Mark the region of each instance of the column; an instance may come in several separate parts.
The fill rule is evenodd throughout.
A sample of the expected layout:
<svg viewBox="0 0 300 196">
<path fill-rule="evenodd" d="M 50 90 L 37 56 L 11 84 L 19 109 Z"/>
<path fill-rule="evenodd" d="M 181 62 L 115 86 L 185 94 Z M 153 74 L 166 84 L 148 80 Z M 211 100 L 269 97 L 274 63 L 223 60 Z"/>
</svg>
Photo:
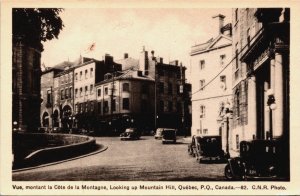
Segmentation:
<svg viewBox="0 0 300 196">
<path fill-rule="evenodd" d="M 271 134 L 270 133 L 270 109 L 267 103 L 268 99 L 268 97 L 267 92 L 269 88 L 269 84 L 268 82 L 264 82 L 264 139 L 267 139 L 267 133 Z"/>
<path fill-rule="evenodd" d="M 278 138 L 282 136 L 283 132 L 283 81 L 282 54 L 281 54 L 277 52 L 275 54 L 275 63 L 274 78 L 273 83 L 274 81 L 274 94 L 275 98 L 276 108 L 277 109 L 273 110 L 274 115 L 273 128 L 273 136 L 274 138 Z"/>
<path fill-rule="evenodd" d="M 256 93 L 256 78 L 253 74 L 248 81 L 248 120 L 249 130 L 247 130 L 246 138 L 244 139 L 249 140 L 253 139 L 252 138 L 252 135 L 255 134 L 256 136 L 257 122 L 257 116 Z"/>
</svg>

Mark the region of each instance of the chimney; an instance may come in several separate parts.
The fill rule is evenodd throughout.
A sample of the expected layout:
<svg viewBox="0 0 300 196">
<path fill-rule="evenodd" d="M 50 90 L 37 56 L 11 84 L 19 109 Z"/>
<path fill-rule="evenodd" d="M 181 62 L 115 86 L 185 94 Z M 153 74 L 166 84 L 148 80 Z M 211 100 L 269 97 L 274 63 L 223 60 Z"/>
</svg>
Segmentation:
<svg viewBox="0 0 300 196">
<path fill-rule="evenodd" d="M 127 59 L 128 57 L 128 53 L 124 53 L 124 59 Z"/>
<path fill-rule="evenodd" d="M 164 58 L 160 57 L 160 63 L 163 63 L 163 59 Z"/>
<path fill-rule="evenodd" d="M 212 17 L 213 19 L 217 18 L 219 20 L 217 21 L 218 22 L 214 21 L 215 25 L 216 23 L 215 28 L 217 28 L 217 35 L 221 34 L 222 33 L 221 30 L 224 25 L 224 20 L 225 16 L 220 14 L 217 15 Z"/>
</svg>

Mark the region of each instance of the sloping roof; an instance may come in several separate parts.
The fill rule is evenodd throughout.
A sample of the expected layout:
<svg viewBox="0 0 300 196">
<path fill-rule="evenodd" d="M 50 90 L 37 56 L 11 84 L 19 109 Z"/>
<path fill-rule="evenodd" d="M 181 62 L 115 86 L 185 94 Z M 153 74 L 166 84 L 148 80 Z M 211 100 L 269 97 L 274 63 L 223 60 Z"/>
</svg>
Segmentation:
<svg viewBox="0 0 300 196">
<path fill-rule="evenodd" d="M 128 69 L 128 70 L 121 71 L 123 72 L 118 76 L 114 77 L 114 81 L 119 80 L 129 79 L 142 80 L 154 81 L 154 79 L 149 76 L 141 75 L 139 75 L 137 70 L 132 69 Z M 104 80 L 96 84 L 97 85 L 108 83 L 112 81 L 112 78 L 109 78 L 111 79 Z"/>
<path fill-rule="evenodd" d="M 223 34 L 219 34 L 216 38 L 213 39 L 213 38 L 208 41 L 208 42 L 201 44 L 193 46 L 192 47 L 190 55 L 194 55 L 200 53 L 207 52 L 207 51 L 215 49 L 215 48 L 227 46 L 232 44 L 232 38 L 228 36 Z M 221 40 L 224 42 L 221 43 Z M 222 40 L 226 40 L 224 41 Z"/>
</svg>

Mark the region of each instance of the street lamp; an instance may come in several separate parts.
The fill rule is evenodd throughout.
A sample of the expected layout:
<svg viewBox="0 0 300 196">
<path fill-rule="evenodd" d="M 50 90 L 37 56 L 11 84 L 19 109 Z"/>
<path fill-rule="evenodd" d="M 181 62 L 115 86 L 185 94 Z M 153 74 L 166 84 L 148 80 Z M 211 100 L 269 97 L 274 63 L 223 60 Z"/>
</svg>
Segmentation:
<svg viewBox="0 0 300 196">
<path fill-rule="evenodd" d="M 226 124 L 226 152 L 228 157 L 230 157 L 229 148 L 229 118 L 231 118 L 231 114 L 233 113 L 231 109 L 230 111 L 230 105 L 228 102 L 225 106 L 225 110 Z"/>
<path fill-rule="evenodd" d="M 272 117 L 272 110 L 274 110 L 278 107 L 277 106 L 275 102 L 275 99 L 273 89 L 268 89 L 267 92 L 266 91 L 268 97 L 267 104 L 269 106 L 270 110 L 269 114 L 270 116 L 270 130 L 269 139 L 272 140 L 273 138 L 273 132 Z"/>
<path fill-rule="evenodd" d="M 18 125 L 17 121 L 14 121 L 13 124 L 13 131 L 17 131 L 17 123 Z"/>
</svg>

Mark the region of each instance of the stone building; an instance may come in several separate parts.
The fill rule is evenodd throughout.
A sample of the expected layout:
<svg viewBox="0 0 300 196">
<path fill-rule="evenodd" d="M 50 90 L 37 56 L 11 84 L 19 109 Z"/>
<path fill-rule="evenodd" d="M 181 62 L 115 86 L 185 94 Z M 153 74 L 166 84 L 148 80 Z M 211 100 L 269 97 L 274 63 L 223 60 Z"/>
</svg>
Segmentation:
<svg viewBox="0 0 300 196">
<path fill-rule="evenodd" d="M 244 9 L 233 9 L 232 15 L 233 21 L 233 52 L 235 57 L 233 68 L 233 126 L 232 133 L 234 142 L 233 149 L 239 151 L 239 142 L 243 140 L 260 139 L 277 139 L 288 138 L 289 132 L 289 35 L 289 30 L 290 10 L 286 8 L 246 8 Z"/>
<path fill-rule="evenodd" d="M 155 103 L 154 112 L 154 129 L 158 127 L 163 127 L 178 128 L 179 134 L 190 135 L 191 121 L 191 99 L 190 95 L 191 89 L 191 85 L 188 83 L 186 83 L 185 72 L 187 68 L 183 66 L 176 60 L 168 63 L 164 63 L 162 58 L 155 57 L 154 51 L 151 51 L 151 55 L 144 49 L 140 52 L 140 56 L 138 60 L 138 66 L 133 66 L 138 68 L 138 70 L 144 75 L 151 78 L 155 81 L 154 96 Z"/>
<path fill-rule="evenodd" d="M 14 36 L 13 39 L 12 66 L 12 112 L 13 128 L 22 131 L 35 131 L 40 124 L 39 115 L 40 117 L 40 105 L 41 101 L 40 96 L 40 78 L 41 74 L 40 61 L 42 47 L 32 47 L 24 42 L 22 37 L 18 37 Z"/>
<path fill-rule="evenodd" d="M 106 74 L 104 80 L 96 84 L 96 111 L 97 121 L 96 125 L 98 134 L 103 135 L 113 132 L 118 134 L 123 131 L 128 127 L 137 127 L 144 131 L 149 130 L 153 127 L 154 109 L 154 94 L 152 93 L 154 90 L 154 80 L 148 76 L 142 75 L 141 71 L 130 69 Z"/>
<path fill-rule="evenodd" d="M 215 32 L 212 38 L 206 42 L 192 46 L 190 56 L 191 54 L 191 61 L 192 73 L 191 77 L 193 93 L 192 98 L 192 111 L 193 115 L 192 124 L 192 135 L 222 135 L 222 143 L 224 150 L 227 142 L 227 134 L 229 130 L 227 130 L 227 119 L 224 115 L 224 109 L 225 105 L 232 105 L 232 65 L 230 61 L 232 56 L 232 32 L 231 23 L 224 25 L 224 20 L 225 16 L 221 15 L 218 15 L 213 18 L 212 24 L 215 24 Z"/>
</svg>

